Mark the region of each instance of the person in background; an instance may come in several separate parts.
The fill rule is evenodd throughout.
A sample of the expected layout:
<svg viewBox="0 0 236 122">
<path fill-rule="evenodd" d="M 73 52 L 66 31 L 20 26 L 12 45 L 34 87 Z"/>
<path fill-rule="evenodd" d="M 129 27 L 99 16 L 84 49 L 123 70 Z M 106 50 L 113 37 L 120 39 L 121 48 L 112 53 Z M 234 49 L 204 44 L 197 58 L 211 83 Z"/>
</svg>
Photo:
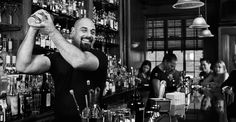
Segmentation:
<svg viewBox="0 0 236 122">
<path fill-rule="evenodd" d="M 236 122 L 236 112 L 235 114 L 236 106 L 236 99 L 235 101 L 236 97 L 236 70 L 232 70 L 227 80 L 223 83 L 221 87 L 223 92 L 225 95 L 227 113 L 228 121 L 231 122 Z M 232 62 L 233 60 L 234 67 L 236 67 L 236 54 L 234 54 Z"/>
<path fill-rule="evenodd" d="M 165 56 L 163 58 L 162 63 L 161 63 L 154 68 L 151 73 L 150 82 L 150 87 L 151 91 L 149 96 L 150 98 L 155 97 L 153 98 L 158 98 L 160 95 L 159 91 L 160 91 L 161 82 L 166 82 L 166 86 L 165 91 L 168 92 L 173 92 L 177 90 L 176 84 L 172 72 L 176 71 L 175 70 L 177 59 L 176 55 L 172 53 L 167 53 L 169 54 L 165 54 Z"/>
<path fill-rule="evenodd" d="M 141 82 L 140 84 L 142 88 L 139 91 L 141 95 L 142 99 L 143 102 L 146 107 L 146 105 L 147 99 L 150 91 L 149 89 L 149 85 L 151 70 L 151 62 L 149 60 L 145 60 L 145 62 L 144 60 L 140 68 L 139 69 L 137 77 Z"/>
<path fill-rule="evenodd" d="M 226 66 L 224 62 L 220 60 L 216 62 L 213 70 L 213 74 L 210 74 L 202 83 L 202 84 L 205 88 L 203 89 L 204 93 L 206 99 L 202 101 L 202 109 L 205 110 L 210 109 L 210 106 L 218 115 L 218 122 L 227 122 L 227 119 L 225 110 L 224 97 L 221 90 L 221 86 L 226 79 L 227 79 L 229 75 L 227 71 Z"/>
<path fill-rule="evenodd" d="M 151 69 L 151 62 L 149 60 L 145 60 L 145 62 L 144 60 L 140 68 L 139 69 L 137 77 L 140 78 L 141 82 L 141 84 L 148 84 L 150 79 Z"/>
<path fill-rule="evenodd" d="M 201 73 L 200 71 L 199 76 L 201 80 L 200 79 L 199 84 L 201 84 L 205 78 L 206 78 L 211 74 L 214 72 L 211 70 L 211 64 L 209 60 L 204 58 L 201 58 L 200 61 L 200 67 Z"/>
<path fill-rule="evenodd" d="M 23 73 L 38 74 L 46 72 L 50 72 L 55 82 L 55 121 L 63 121 L 78 122 L 82 121 L 80 116 L 81 112 L 86 106 L 85 97 L 89 89 L 96 89 L 98 88 L 103 89 L 106 80 L 107 70 L 107 63 L 108 63 L 106 55 L 102 52 L 93 49 L 93 45 L 95 41 L 95 37 L 96 31 L 93 21 L 87 18 L 82 18 L 76 21 L 70 35 L 73 43 L 69 43 L 55 27 L 51 17 L 47 11 L 43 10 L 37 10 L 32 16 L 39 18 L 42 22 L 31 25 L 30 26 L 26 35 L 18 50 L 17 57 L 16 67 L 19 72 Z M 47 34 L 56 46 L 59 52 L 52 53 L 44 55 L 34 55 L 32 54 L 35 41 L 35 36 L 39 31 L 44 34 Z M 72 89 L 74 92 L 75 98 L 79 106 L 76 105 L 71 92 Z M 90 85 L 86 84 L 89 79 L 90 81 Z M 101 91 L 100 94 L 101 97 Z"/>
</svg>

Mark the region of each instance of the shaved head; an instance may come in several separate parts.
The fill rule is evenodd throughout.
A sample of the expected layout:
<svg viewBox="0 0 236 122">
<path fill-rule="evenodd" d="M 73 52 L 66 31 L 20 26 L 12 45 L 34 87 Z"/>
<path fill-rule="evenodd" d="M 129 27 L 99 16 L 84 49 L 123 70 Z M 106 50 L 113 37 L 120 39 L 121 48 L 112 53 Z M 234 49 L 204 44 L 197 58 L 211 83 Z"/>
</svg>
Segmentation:
<svg viewBox="0 0 236 122">
<path fill-rule="evenodd" d="M 84 23 L 89 23 L 94 25 L 95 26 L 92 20 L 88 18 L 82 18 L 78 20 L 77 20 L 74 25 L 74 27 L 78 27 L 80 25 Z"/>
<path fill-rule="evenodd" d="M 73 28 L 72 29 L 71 35 L 70 35 L 72 39 L 72 43 L 76 46 L 83 50 L 89 49 L 94 47 L 93 46 L 93 45 L 95 41 L 96 32 L 95 27 L 95 25 L 91 19 L 87 18 L 82 18 L 78 20 L 75 23 Z"/>
</svg>

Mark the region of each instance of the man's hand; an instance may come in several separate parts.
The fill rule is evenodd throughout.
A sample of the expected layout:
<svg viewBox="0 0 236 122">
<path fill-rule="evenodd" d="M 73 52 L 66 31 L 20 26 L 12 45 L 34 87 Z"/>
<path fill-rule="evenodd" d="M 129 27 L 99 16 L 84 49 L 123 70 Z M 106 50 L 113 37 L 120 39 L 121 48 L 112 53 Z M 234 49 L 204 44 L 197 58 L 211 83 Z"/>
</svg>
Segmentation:
<svg viewBox="0 0 236 122">
<path fill-rule="evenodd" d="M 30 17 L 33 17 L 35 20 L 36 21 L 32 24 L 29 23 L 29 25 L 33 27 L 34 28 L 35 28 L 39 29 L 42 34 L 49 34 L 53 33 L 56 29 L 53 22 L 52 17 L 48 12 L 42 9 L 41 9 L 37 11 Z"/>
</svg>

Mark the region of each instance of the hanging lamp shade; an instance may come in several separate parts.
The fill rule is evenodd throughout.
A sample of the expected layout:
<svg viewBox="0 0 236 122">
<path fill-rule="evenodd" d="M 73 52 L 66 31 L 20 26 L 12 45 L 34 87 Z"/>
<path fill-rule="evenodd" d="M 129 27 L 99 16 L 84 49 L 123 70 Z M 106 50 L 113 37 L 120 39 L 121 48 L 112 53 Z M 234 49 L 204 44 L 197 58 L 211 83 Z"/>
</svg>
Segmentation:
<svg viewBox="0 0 236 122">
<path fill-rule="evenodd" d="M 175 3 L 172 7 L 176 9 L 191 9 L 200 7 L 204 5 L 204 3 L 199 0 L 178 0 L 177 3 Z"/>
<path fill-rule="evenodd" d="M 200 16 L 195 18 L 193 21 L 193 23 L 188 27 L 191 28 L 206 28 L 210 27 L 206 22 L 205 20 L 202 16 L 201 14 Z"/>
<path fill-rule="evenodd" d="M 208 28 L 205 29 L 204 28 L 201 32 L 198 37 L 202 38 L 205 37 L 214 37 L 214 36 Z"/>
</svg>

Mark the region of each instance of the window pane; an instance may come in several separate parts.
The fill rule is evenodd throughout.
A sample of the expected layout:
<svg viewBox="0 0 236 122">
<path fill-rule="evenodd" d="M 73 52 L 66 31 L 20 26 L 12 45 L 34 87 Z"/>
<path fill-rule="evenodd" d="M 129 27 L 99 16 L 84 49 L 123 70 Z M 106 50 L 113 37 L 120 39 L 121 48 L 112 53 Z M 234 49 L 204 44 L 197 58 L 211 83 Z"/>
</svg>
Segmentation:
<svg viewBox="0 0 236 122">
<path fill-rule="evenodd" d="M 156 61 L 162 62 L 162 60 L 164 56 L 164 51 L 156 51 L 156 57 L 157 57 Z"/>
<path fill-rule="evenodd" d="M 154 44 L 154 48 L 160 50 L 160 49 L 164 49 L 164 41 L 155 41 Z"/>
<path fill-rule="evenodd" d="M 148 51 L 150 49 L 152 49 L 152 41 L 147 41 L 147 47 Z"/>
<path fill-rule="evenodd" d="M 196 49 L 203 48 L 203 40 L 186 40 L 186 44 L 185 42 L 186 46 L 186 49 Z"/>
<path fill-rule="evenodd" d="M 154 29 L 154 38 L 164 38 L 164 32 L 163 28 L 156 28 L 158 29 Z"/>
<path fill-rule="evenodd" d="M 186 60 L 186 72 L 189 73 L 187 72 L 192 72 L 194 77 L 198 76 L 200 72 L 199 68 L 200 64 L 200 58 L 204 57 L 203 56 L 203 51 L 201 50 L 196 51 L 192 50 L 188 50 L 190 51 L 186 51 L 186 58 L 185 56 Z"/>
<path fill-rule="evenodd" d="M 195 36 L 194 29 L 190 28 L 187 27 L 186 30 L 186 37 L 194 37 Z"/>
<path fill-rule="evenodd" d="M 156 20 L 158 21 L 154 21 L 154 27 L 164 27 L 164 21 L 162 20 Z"/>
<path fill-rule="evenodd" d="M 146 59 L 150 61 L 155 61 L 155 52 L 149 51 L 147 51 L 146 55 Z"/>
<path fill-rule="evenodd" d="M 151 52 L 153 51 L 148 51 L 146 54 L 146 60 L 150 60 L 152 64 L 152 69 L 156 66 L 160 64 L 161 63 L 164 56 L 164 51 L 155 51 Z"/>
<path fill-rule="evenodd" d="M 169 40 L 168 43 L 168 48 L 177 49 L 181 49 L 181 40 Z"/>
<path fill-rule="evenodd" d="M 147 29 L 146 34 L 146 38 L 151 38 L 153 36 L 152 33 L 152 29 Z"/>
<path fill-rule="evenodd" d="M 168 37 L 181 37 L 181 28 L 168 28 Z"/>
<path fill-rule="evenodd" d="M 181 20 L 168 20 L 168 27 L 172 27 L 181 26 Z"/>
<path fill-rule="evenodd" d="M 153 27 L 152 22 L 153 21 L 149 20 L 148 19 L 146 27 L 149 28 Z"/>
</svg>

